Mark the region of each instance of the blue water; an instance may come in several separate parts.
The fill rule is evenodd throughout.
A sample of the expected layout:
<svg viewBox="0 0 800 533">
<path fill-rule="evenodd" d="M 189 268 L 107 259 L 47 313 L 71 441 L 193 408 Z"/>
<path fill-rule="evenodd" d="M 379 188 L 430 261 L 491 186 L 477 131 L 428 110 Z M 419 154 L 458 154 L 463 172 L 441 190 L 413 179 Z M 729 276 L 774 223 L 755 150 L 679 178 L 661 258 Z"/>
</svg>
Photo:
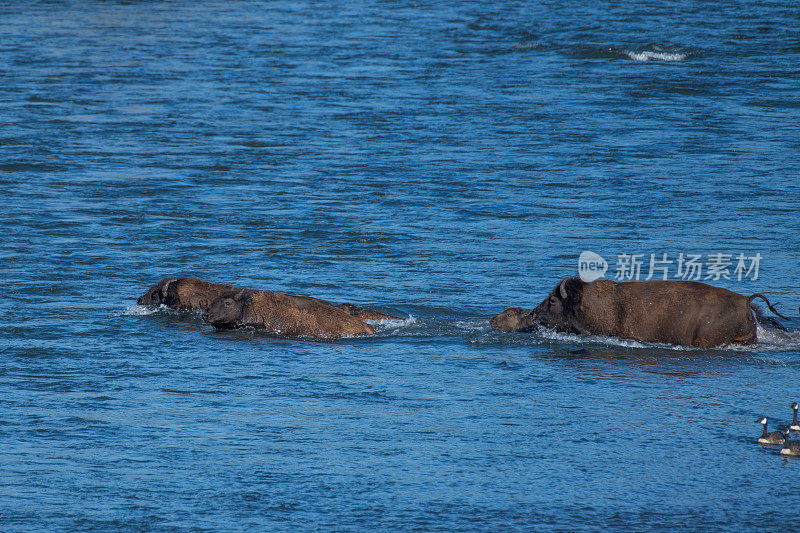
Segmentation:
<svg viewBox="0 0 800 533">
<path fill-rule="evenodd" d="M 758 415 L 768 416 L 771 430 L 791 420 L 790 402 L 800 400 L 800 237 L 800 5 L 786 2 L 543 2 L 539 3 L 191 2 L 24 2 L 0 5 L 0 171 L 2 246 L 0 254 L 0 521 L 3 531 L 528 530 L 751 530 L 794 525 L 800 500 L 800 465 L 756 444 Z M 785 335 L 761 331 L 757 346 L 700 350 L 552 334 L 505 334 L 491 331 L 487 319 L 509 306 L 534 307 L 563 276 L 577 273 L 577 257 L 585 249 L 601 254 L 613 268 L 618 254 L 729 254 L 762 255 L 757 279 L 713 281 L 743 294 L 762 292 L 789 318 Z M 138 307 L 134 300 L 162 276 L 178 274 L 365 305 L 413 318 L 379 326 L 376 337 L 320 342 L 213 331 L 200 317 Z"/>
</svg>

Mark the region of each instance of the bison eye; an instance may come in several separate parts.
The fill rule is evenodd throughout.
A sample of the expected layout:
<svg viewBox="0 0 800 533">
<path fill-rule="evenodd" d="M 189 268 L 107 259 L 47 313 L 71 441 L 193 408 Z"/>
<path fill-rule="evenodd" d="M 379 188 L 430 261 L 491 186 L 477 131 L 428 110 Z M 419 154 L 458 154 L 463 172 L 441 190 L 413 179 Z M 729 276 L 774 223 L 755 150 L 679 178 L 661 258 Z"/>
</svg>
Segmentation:
<svg viewBox="0 0 800 533">
<path fill-rule="evenodd" d="M 226 301 L 225 304 L 226 307 L 230 307 L 231 303 L 230 301 Z"/>
</svg>

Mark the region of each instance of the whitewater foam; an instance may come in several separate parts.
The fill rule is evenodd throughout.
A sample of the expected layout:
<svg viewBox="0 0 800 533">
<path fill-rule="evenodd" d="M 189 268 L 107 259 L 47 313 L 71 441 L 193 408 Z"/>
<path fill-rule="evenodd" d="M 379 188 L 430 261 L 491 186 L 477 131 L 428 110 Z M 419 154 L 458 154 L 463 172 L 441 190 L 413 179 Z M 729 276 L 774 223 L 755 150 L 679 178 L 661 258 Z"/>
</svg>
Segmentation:
<svg viewBox="0 0 800 533">
<path fill-rule="evenodd" d="M 165 305 L 155 306 L 147 306 L 135 304 L 126 308 L 121 314 L 123 316 L 147 316 L 158 313 L 162 312 L 168 309 Z"/>
<path fill-rule="evenodd" d="M 471 321 L 456 321 L 454 325 L 459 329 L 469 331 L 484 331 L 490 328 L 489 321 L 484 319 L 485 320 Z"/>
<path fill-rule="evenodd" d="M 682 53 L 674 52 L 648 51 L 650 50 L 638 51 L 633 51 L 625 50 L 624 52 L 626 56 L 632 60 L 645 62 L 648 61 L 658 61 L 669 62 L 682 61 L 686 59 L 687 55 Z"/>
<path fill-rule="evenodd" d="M 580 345 L 594 345 L 599 344 L 624 348 L 642 349 L 655 348 L 683 352 L 707 351 L 707 348 L 641 341 L 596 335 L 583 335 L 558 332 L 539 327 L 535 332 L 531 333 L 531 340 L 537 343 L 542 340 L 561 342 Z M 733 351 L 750 353 L 755 352 L 775 352 L 796 350 L 800 348 L 800 331 L 793 331 L 787 332 L 771 329 L 765 329 L 758 326 L 757 331 L 757 343 L 746 345 L 732 344 L 719 346 L 711 349 L 714 350 Z"/>
<path fill-rule="evenodd" d="M 399 319 L 365 320 L 363 321 L 376 327 L 376 332 L 384 332 L 397 330 L 411 327 L 417 323 L 417 319 L 413 315 L 409 315 L 409 317 L 405 319 Z"/>
<path fill-rule="evenodd" d="M 800 349 L 800 331 L 783 331 L 776 329 L 767 329 L 757 324 L 756 337 L 757 335 L 757 341 L 755 345 L 751 345 L 750 348 L 754 347 L 760 351 L 778 351 L 795 350 Z M 748 348 L 748 346 L 741 346 L 737 348 Z"/>
</svg>

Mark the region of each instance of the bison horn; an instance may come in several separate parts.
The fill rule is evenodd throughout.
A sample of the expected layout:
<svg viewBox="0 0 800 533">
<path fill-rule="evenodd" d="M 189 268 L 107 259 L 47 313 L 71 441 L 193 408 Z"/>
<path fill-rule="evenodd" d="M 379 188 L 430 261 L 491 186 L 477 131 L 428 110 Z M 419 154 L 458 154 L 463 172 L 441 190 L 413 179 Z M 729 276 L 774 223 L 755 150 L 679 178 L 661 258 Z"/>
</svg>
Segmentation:
<svg viewBox="0 0 800 533">
<path fill-rule="evenodd" d="M 559 285 L 558 290 L 560 295 L 562 299 L 566 299 L 567 298 L 567 294 L 565 286 L 566 286 L 567 279 L 563 279 Z"/>
<path fill-rule="evenodd" d="M 234 300 L 238 301 L 241 300 L 244 295 L 245 291 L 245 289 L 241 289 L 234 297 Z"/>
<path fill-rule="evenodd" d="M 174 278 L 169 280 L 162 286 L 161 293 L 162 297 L 165 298 L 167 297 L 167 292 L 169 288 L 169 287 L 173 282 L 177 281 L 177 278 Z"/>
</svg>

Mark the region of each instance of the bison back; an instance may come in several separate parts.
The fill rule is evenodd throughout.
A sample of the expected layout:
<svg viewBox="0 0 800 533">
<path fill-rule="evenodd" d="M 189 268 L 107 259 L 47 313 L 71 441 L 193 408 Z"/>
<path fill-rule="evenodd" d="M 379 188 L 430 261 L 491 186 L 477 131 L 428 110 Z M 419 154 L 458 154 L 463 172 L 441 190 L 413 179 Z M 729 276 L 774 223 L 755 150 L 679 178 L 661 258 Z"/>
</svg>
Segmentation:
<svg viewBox="0 0 800 533">
<path fill-rule="evenodd" d="M 293 296 L 271 291 L 257 291 L 246 308 L 242 320 L 242 324 L 254 326 L 279 335 L 296 336 L 307 336 L 321 338 L 335 338 L 352 335 L 374 334 L 374 328 L 370 325 L 325 301 L 307 297 Z"/>
<path fill-rule="evenodd" d="M 584 307 L 595 307 L 601 312 L 593 311 L 596 320 L 602 324 L 605 334 L 648 342 L 659 342 L 708 348 L 732 343 L 747 344 L 755 341 L 755 322 L 746 297 L 728 290 L 696 282 L 667 281 L 616 283 L 613 292 L 604 287 L 604 291 L 584 292 L 587 302 Z"/>
</svg>

